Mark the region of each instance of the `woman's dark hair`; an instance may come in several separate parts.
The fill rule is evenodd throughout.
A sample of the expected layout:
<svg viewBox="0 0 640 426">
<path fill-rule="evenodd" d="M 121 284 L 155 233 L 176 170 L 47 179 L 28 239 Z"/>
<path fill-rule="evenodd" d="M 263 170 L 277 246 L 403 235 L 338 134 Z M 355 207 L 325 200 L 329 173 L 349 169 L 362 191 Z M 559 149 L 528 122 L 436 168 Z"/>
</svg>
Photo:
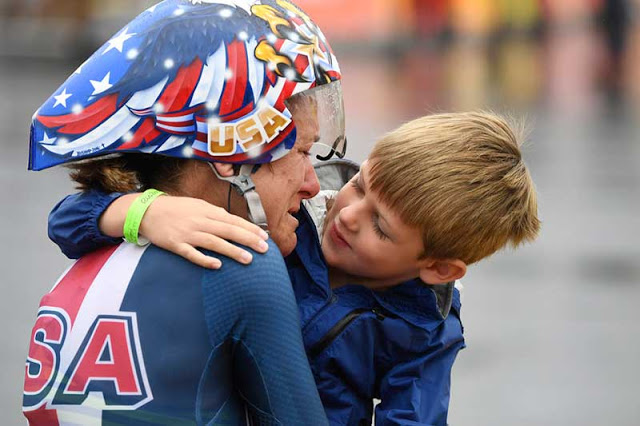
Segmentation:
<svg viewBox="0 0 640 426">
<path fill-rule="evenodd" d="M 117 157 L 91 159 L 70 164 L 66 166 L 70 171 L 70 176 L 77 184 L 77 189 L 84 191 L 96 189 L 106 192 L 123 192 L 142 191 L 150 188 L 154 188 L 169 192 L 173 192 L 177 187 L 180 178 L 184 170 L 187 160 L 158 155 L 138 154 L 124 154 Z"/>
</svg>

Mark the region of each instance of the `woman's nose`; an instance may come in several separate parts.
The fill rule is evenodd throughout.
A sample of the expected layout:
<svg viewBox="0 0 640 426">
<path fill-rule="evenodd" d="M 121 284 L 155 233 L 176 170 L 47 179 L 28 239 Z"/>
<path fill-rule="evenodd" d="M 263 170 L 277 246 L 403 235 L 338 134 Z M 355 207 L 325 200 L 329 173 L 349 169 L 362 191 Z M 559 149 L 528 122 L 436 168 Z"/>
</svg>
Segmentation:
<svg viewBox="0 0 640 426">
<path fill-rule="evenodd" d="M 320 185 L 313 165 L 310 160 L 306 160 L 304 175 L 304 179 L 301 187 L 299 192 L 303 194 L 302 197 L 304 199 L 308 199 L 312 198 L 317 195 L 320 190 Z"/>
</svg>

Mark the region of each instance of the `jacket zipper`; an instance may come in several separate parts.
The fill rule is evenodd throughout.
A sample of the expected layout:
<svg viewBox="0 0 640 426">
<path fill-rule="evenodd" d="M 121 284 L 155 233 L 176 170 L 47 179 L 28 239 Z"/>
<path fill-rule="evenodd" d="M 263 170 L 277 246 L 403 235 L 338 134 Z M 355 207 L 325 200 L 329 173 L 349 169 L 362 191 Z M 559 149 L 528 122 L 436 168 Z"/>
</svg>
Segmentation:
<svg viewBox="0 0 640 426">
<path fill-rule="evenodd" d="M 314 358 L 324 351 L 335 339 L 335 338 L 341 334 L 344 329 L 360 316 L 365 313 L 370 312 L 374 313 L 378 320 L 384 320 L 385 316 L 375 308 L 358 308 L 351 311 L 337 322 L 321 339 L 310 348 L 307 352 L 309 358 Z"/>
</svg>

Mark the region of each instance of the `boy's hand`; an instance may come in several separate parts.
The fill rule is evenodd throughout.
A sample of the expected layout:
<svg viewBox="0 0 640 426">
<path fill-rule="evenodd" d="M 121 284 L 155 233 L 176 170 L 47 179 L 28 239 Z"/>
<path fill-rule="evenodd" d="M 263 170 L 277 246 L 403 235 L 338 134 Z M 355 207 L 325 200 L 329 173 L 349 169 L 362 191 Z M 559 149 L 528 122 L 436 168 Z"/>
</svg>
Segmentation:
<svg viewBox="0 0 640 426">
<path fill-rule="evenodd" d="M 153 244 L 175 253 L 198 265 L 216 270 L 222 265 L 220 260 L 206 255 L 196 249 L 198 247 L 222 254 L 244 264 L 251 263 L 252 255 L 247 251 L 227 241 L 232 241 L 251 248 L 258 252 L 263 253 L 269 248 L 265 240 L 269 237 L 264 230 L 251 223 L 203 200 L 183 197 L 160 196 L 149 207 L 140 225 L 140 234 L 149 239 Z"/>
<path fill-rule="evenodd" d="M 244 264 L 250 263 L 253 259 L 249 252 L 227 241 L 232 241 L 251 248 L 260 253 L 266 252 L 268 248 L 266 241 L 268 235 L 259 227 L 218 207 L 199 199 L 169 196 L 159 196 L 149 207 L 140 224 L 139 233 L 154 244 L 183 257 L 200 266 L 212 269 L 220 269 L 222 262 L 218 259 L 204 254 L 195 248 L 203 248 L 224 255 Z M 138 194 L 129 194 L 121 197 L 110 205 L 100 219 L 99 226 L 102 232 L 113 237 L 121 237 L 124 220 L 127 211 L 133 200 Z"/>
</svg>

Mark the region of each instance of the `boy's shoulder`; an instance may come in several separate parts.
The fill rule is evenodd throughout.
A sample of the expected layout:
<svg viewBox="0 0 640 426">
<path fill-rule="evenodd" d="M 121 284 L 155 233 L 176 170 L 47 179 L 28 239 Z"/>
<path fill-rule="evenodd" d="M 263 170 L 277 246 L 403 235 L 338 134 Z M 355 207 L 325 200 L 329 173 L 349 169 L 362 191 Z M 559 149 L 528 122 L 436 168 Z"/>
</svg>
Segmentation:
<svg viewBox="0 0 640 426">
<path fill-rule="evenodd" d="M 463 327 L 460 315 L 460 294 L 454 282 L 441 285 L 426 285 L 418 279 L 390 289 L 395 290 L 376 294 L 376 298 L 381 305 L 402 321 L 396 321 L 394 329 L 386 326 L 384 336 L 392 345 L 397 362 L 410 361 L 419 354 L 425 355 L 442 348 L 453 347 L 464 347 Z"/>
</svg>

